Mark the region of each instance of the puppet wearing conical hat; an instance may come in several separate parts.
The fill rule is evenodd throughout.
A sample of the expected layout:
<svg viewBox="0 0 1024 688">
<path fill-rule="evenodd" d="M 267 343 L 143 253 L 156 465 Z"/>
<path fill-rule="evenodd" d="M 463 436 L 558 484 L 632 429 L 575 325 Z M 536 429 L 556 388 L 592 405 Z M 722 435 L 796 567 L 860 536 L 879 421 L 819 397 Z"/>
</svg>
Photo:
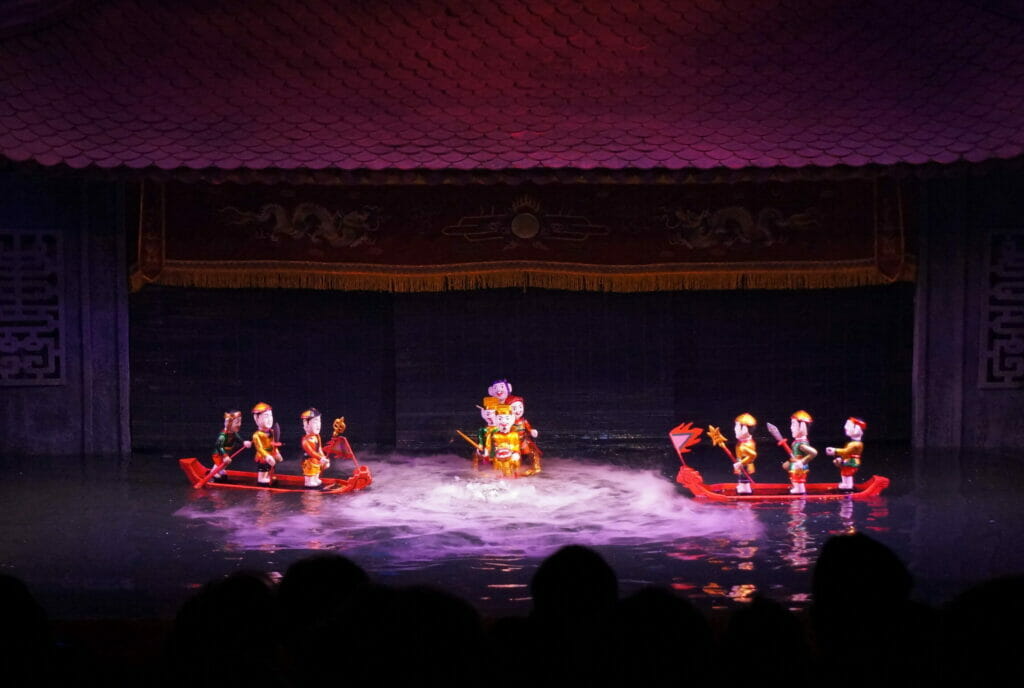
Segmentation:
<svg viewBox="0 0 1024 688">
<path fill-rule="evenodd" d="M 252 412 L 257 428 L 252 437 L 252 444 L 255 450 L 255 458 L 257 465 L 257 483 L 268 486 L 272 481 L 272 470 L 279 463 L 284 460 L 277 447 L 277 442 L 274 436 L 274 422 L 272 408 L 268 403 L 260 402 L 253 407 Z"/>
<path fill-rule="evenodd" d="M 756 445 L 749 429 L 756 426 L 757 421 L 750 413 L 744 413 L 735 418 L 734 432 L 737 442 L 735 446 L 734 463 L 734 472 L 737 476 L 737 494 L 752 494 L 750 475 L 754 473 L 756 469 L 755 464 L 757 453 Z"/>
<path fill-rule="evenodd" d="M 783 468 L 788 471 L 792 485 L 790 492 L 794 494 L 806 494 L 806 480 L 809 469 L 808 464 L 818 453 L 816 449 L 808 443 L 808 425 L 813 422 L 813 418 L 805 411 L 801 410 L 792 414 L 790 428 L 793 442 L 790 448 L 790 458 L 782 464 Z"/>
<path fill-rule="evenodd" d="M 301 465 L 304 478 L 304 486 L 308 488 L 316 488 L 322 485 L 320 477 L 321 472 L 329 468 L 330 464 L 328 457 L 324 454 L 320 433 L 322 425 L 321 413 L 315 408 L 311 407 L 301 413 L 300 418 L 305 434 L 302 439 L 301 445 L 305 455 Z"/>
</svg>

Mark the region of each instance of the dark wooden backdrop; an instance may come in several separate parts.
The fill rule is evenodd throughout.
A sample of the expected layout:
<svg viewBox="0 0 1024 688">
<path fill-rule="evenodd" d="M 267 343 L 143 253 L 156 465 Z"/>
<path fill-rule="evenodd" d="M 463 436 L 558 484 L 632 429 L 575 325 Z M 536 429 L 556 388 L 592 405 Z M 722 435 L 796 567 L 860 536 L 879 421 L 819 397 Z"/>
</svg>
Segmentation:
<svg viewBox="0 0 1024 688">
<path fill-rule="evenodd" d="M 492 378 L 507 377 L 526 400 L 528 417 L 541 433 L 542 446 L 553 453 L 601 454 L 667 448 L 666 430 L 683 419 L 729 427 L 737 414 L 748 410 L 762 421 L 787 427 L 790 412 L 802 407 L 816 416 L 815 435 L 821 443 L 842 441 L 842 423 L 850 413 L 868 419 L 872 440 L 909 441 L 913 310 L 912 284 L 839 290 L 683 292 L 624 294 L 511 289 L 419 294 L 282 290 L 209 290 L 149 287 L 131 296 L 132 433 L 136 451 L 205 454 L 217 434 L 222 408 L 236 406 L 246 411 L 245 432 L 253 430 L 248 410 L 257 400 L 271 403 L 293 453 L 298 453 L 299 413 L 310 403 L 331 418 L 344 414 L 355 449 L 441 451 L 451 448 L 455 428 L 470 430 L 478 426 L 477 405 Z"/>
</svg>

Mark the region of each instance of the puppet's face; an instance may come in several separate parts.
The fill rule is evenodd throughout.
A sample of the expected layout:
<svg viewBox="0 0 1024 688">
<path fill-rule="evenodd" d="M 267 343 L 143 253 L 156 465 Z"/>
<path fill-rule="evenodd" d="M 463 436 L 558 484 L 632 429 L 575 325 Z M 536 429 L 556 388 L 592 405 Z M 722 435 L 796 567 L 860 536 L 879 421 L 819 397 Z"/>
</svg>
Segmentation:
<svg viewBox="0 0 1024 688">
<path fill-rule="evenodd" d="M 495 417 L 496 424 L 499 430 L 504 433 L 509 432 L 515 420 L 514 414 L 510 412 L 506 413 L 498 413 Z"/>
<path fill-rule="evenodd" d="M 488 388 L 489 395 L 498 398 L 503 404 L 511 392 L 511 386 L 509 383 L 502 381 L 497 381 Z"/>
<path fill-rule="evenodd" d="M 806 423 L 795 418 L 791 420 L 791 435 L 794 439 L 805 440 L 807 439 L 807 428 Z"/>
<path fill-rule="evenodd" d="M 520 401 L 515 401 L 510 404 L 510 408 L 514 416 L 516 421 L 517 421 L 523 417 L 525 410 L 524 406 L 524 402 Z"/>
<path fill-rule="evenodd" d="M 750 432 L 748 427 L 742 424 L 737 422 L 734 427 L 734 431 L 736 439 L 740 441 L 745 441 L 751 438 Z"/>
<path fill-rule="evenodd" d="M 863 430 L 855 423 L 851 420 L 847 420 L 844 426 L 844 430 L 847 436 L 854 440 L 859 440 L 863 434 Z"/>
<path fill-rule="evenodd" d="M 258 428 L 263 431 L 269 431 L 273 426 L 274 422 L 272 410 L 267 410 L 254 415 L 254 420 Z"/>
<path fill-rule="evenodd" d="M 304 431 L 308 434 L 318 434 L 321 432 L 322 424 L 322 419 L 320 415 L 312 418 L 306 419 L 303 422 Z"/>
<path fill-rule="evenodd" d="M 495 409 L 481 408 L 480 413 L 481 417 L 484 421 L 489 427 L 494 426 L 496 422 L 495 417 Z"/>
<path fill-rule="evenodd" d="M 227 419 L 225 427 L 228 432 L 233 433 L 237 433 L 241 428 L 242 423 L 242 419 L 240 415 L 237 415 Z"/>
</svg>

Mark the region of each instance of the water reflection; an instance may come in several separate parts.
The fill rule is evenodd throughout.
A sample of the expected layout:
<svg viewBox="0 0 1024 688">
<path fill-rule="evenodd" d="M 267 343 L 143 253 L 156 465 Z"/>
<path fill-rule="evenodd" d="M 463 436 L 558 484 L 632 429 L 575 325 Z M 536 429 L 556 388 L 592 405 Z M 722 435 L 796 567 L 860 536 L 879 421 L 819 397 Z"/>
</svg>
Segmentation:
<svg viewBox="0 0 1024 688">
<path fill-rule="evenodd" d="M 751 510 L 723 509 L 716 505 L 699 504 L 680 496 L 676 486 L 657 473 L 594 463 L 561 461 L 536 478 L 504 481 L 486 473 L 471 474 L 460 459 L 444 457 L 395 458 L 375 468 L 376 480 L 371 490 L 347 495 L 302 494 L 238 491 L 224 497 L 209 489 L 210 500 L 193 500 L 175 513 L 180 517 L 213 526 L 235 545 L 266 551 L 278 549 L 372 549 L 375 558 L 386 558 L 391 566 L 418 565 L 448 558 L 476 557 L 483 561 L 502 561 L 501 557 L 545 556 L 564 544 L 631 546 L 669 542 L 685 537 L 727 536 L 726 543 L 738 538 L 754 541 L 762 530 Z"/>
<path fill-rule="evenodd" d="M 469 471 L 464 461 L 453 456 L 395 457 L 375 461 L 375 484 L 364 492 L 342 495 L 215 490 L 192 491 L 175 516 L 227 554 L 246 557 L 246 553 L 274 554 L 268 561 L 292 560 L 309 552 L 328 550 L 347 554 L 387 582 L 429 582 L 457 592 L 486 609 L 523 609 L 530 601 L 528 583 L 540 560 L 567 543 L 598 547 L 619 574 L 624 592 L 646 585 L 666 585 L 714 607 L 747 603 L 756 592 L 800 606 L 808 601 L 809 573 L 826 538 L 833 534 L 866 530 L 885 534 L 894 520 L 884 496 L 867 503 L 850 500 L 819 502 L 803 500 L 773 503 L 704 503 L 689 499 L 661 472 L 566 459 L 552 463 L 541 477 L 512 481 Z"/>
<path fill-rule="evenodd" d="M 788 541 L 782 557 L 794 571 L 806 571 L 816 558 L 817 550 L 816 544 L 808 531 L 807 524 L 806 501 L 802 499 L 787 502 L 787 512 L 786 533 Z"/>
<path fill-rule="evenodd" d="M 854 521 L 854 500 L 850 499 L 845 499 L 839 502 L 839 519 L 842 524 L 838 534 L 853 534 L 857 531 Z"/>
</svg>

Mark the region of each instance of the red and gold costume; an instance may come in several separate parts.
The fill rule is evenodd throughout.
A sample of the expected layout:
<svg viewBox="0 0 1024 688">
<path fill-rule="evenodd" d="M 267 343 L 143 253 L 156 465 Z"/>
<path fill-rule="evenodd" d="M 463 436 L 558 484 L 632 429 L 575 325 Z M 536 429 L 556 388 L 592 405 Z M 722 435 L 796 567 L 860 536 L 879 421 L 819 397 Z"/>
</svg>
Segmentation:
<svg viewBox="0 0 1024 688">
<path fill-rule="evenodd" d="M 861 464 L 861 459 L 863 451 L 863 442 L 854 440 L 849 442 L 842 448 L 835 448 L 834 454 L 841 459 L 838 463 L 842 477 L 852 477 L 857 471 Z"/>
<path fill-rule="evenodd" d="M 524 457 L 528 457 L 531 465 L 530 473 L 539 473 L 541 470 L 541 463 L 542 453 L 532 436 L 533 428 L 527 419 L 521 418 L 512 428 L 519 433 L 520 437 L 521 453 Z"/>
<path fill-rule="evenodd" d="M 737 442 L 735 448 L 735 456 L 736 462 L 742 464 L 743 468 L 748 475 L 754 473 L 756 469 L 755 463 L 757 456 L 756 444 L 753 439 Z M 738 469 L 733 472 L 743 477 L 743 470 Z"/>
<path fill-rule="evenodd" d="M 485 446 L 485 455 L 492 457 L 492 465 L 506 477 L 517 477 L 520 463 L 520 434 L 513 426 L 515 418 L 513 413 L 508 405 L 498 405 L 495 410 L 495 416 L 497 424 L 493 431 L 487 436 Z"/>
<path fill-rule="evenodd" d="M 305 457 L 300 464 L 304 478 L 304 487 L 309 488 L 316 488 L 322 486 L 320 475 L 323 470 L 329 467 L 329 460 L 324 452 L 320 435 L 321 425 L 321 414 L 316 408 L 311 407 L 299 414 L 305 434 L 301 441 L 302 448 L 305 453 Z M 340 418 L 341 424 L 341 430 L 344 430 L 344 420 Z"/>
<path fill-rule="evenodd" d="M 252 440 L 256 462 L 260 464 L 267 464 L 267 458 L 273 458 L 276 460 L 273 436 L 270 433 L 258 430 L 253 433 Z"/>
<path fill-rule="evenodd" d="M 514 428 L 502 433 L 498 428 L 488 435 L 485 447 L 485 452 L 492 457 L 493 466 L 507 477 L 513 477 L 517 475 L 520 462 L 520 435 Z"/>
<path fill-rule="evenodd" d="M 306 455 L 301 465 L 302 471 L 304 476 L 319 476 L 323 467 L 323 463 L 327 458 L 322 449 L 320 435 L 315 433 L 309 433 L 302 438 L 301 444 L 302 448 Z"/>
<path fill-rule="evenodd" d="M 519 416 L 512 428 L 520 434 L 521 463 L 529 462 L 530 466 L 526 474 L 531 475 L 541 472 L 541 461 L 543 454 L 533 437 L 534 429 L 525 416 Z M 520 414 L 526 405 L 522 397 L 509 396 L 505 403 L 514 409 L 513 403 L 519 402 L 520 406 Z"/>
<path fill-rule="evenodd" d="M 757 421 L 750 413 L 743 413 L 735 419 L 736 427 L 735 432 L 737 440 L 735 447 L 734 462 L 734 472 L 737 476 L 737 494 L 751 494 L 752 488 L 752 480 L 750 476 L 756 471 L 755 463 L 757 456 L 756 444 L 750 433 L 750 428 L 756 426 Z"/>
</svg>

